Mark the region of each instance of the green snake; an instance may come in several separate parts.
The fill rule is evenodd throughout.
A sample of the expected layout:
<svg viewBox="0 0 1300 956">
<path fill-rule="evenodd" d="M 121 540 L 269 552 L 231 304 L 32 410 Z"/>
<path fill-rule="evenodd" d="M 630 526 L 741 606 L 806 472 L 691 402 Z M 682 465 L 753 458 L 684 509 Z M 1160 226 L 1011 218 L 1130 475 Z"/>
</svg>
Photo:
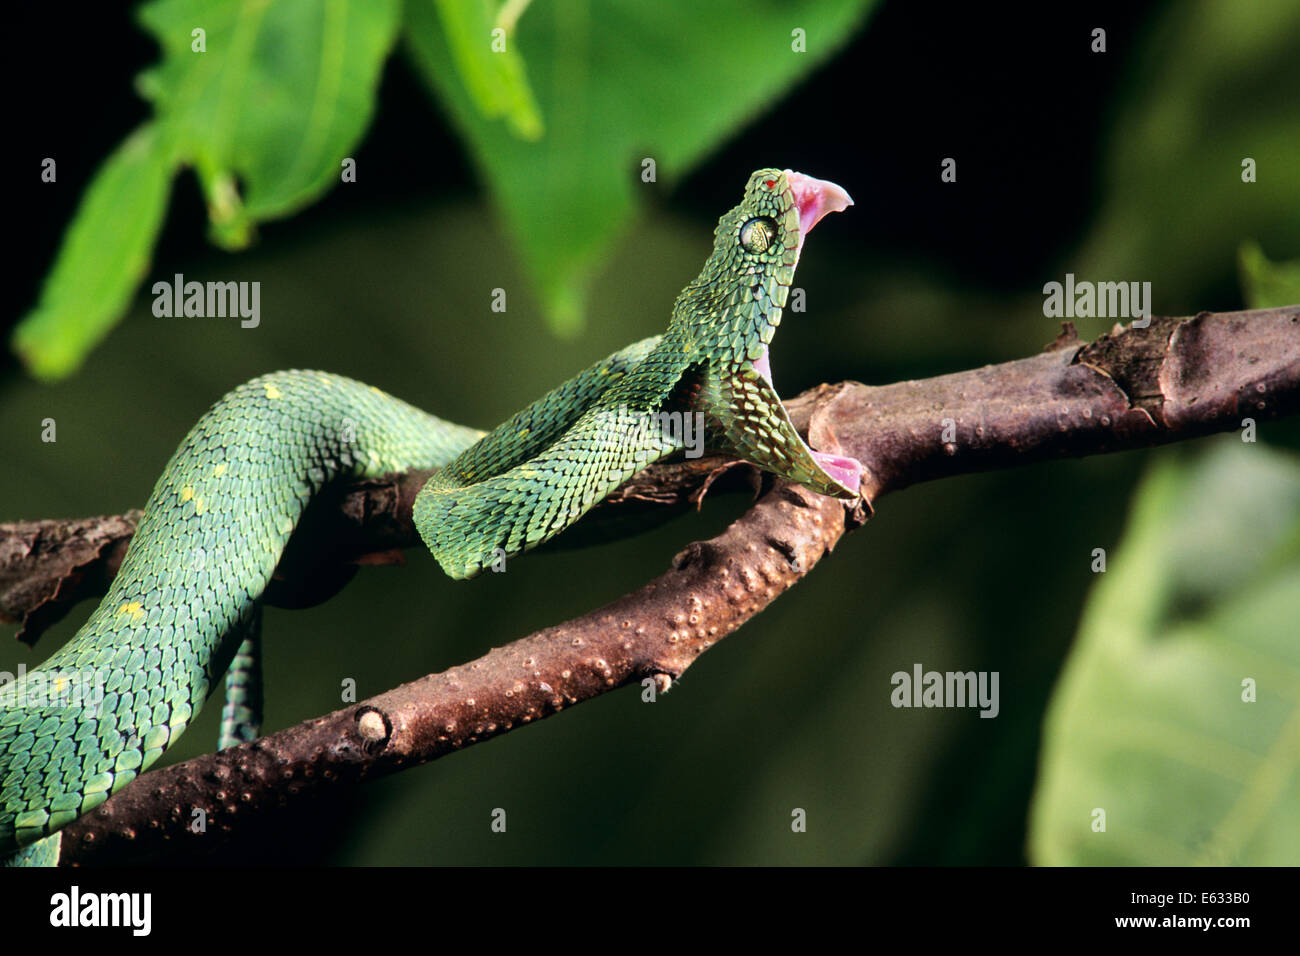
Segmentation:
<svg viewBox="0 0 1300 956">
<path fill-rule="evenodd" d="M 642 468 L 683 449 L 682 429 L 663 427 L 672 415 L 700 415 L 708 445 L 826 495 L 856 498 L 863 468 L 856 460 L 812 451 L 796 433 L 772 384 L 768 350 L 784 310 L 804 238 L 822 216 L 852 203 L 841 187 L 788 170 L 762 169 L 750 175 L 741 202 L 718 220 L 713 251 L 700 273 L 676 298 L 667 332 L 617 351 L 537 400 L 488 434 L 444 421 L 368 385 L 321 371 L 281 371 L 236 387 L 203 415 L 172 456 L 148 500 L 128 552 L 104 599 L 72 640 L 39 668 L 0 688 L 0 856 L 27 863 L 56 861 L 60 828 L 98 805 L 150 766 L 195 718 L 222 674 L 227 675 L 220 747 L 255 738 L 260 722 L 260 609 L 262 595 L 305 506 L 326 484 L 342 479 L 438 468 L 414 501 L 414 524 L 445 573 L 463 579 L 553 538 Z"/>
</svg>

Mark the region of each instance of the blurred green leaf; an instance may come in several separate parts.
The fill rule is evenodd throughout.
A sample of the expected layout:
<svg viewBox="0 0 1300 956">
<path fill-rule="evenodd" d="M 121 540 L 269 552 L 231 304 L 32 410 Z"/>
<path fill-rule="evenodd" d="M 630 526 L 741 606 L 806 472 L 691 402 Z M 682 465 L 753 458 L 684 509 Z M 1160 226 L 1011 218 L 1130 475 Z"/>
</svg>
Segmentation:
<svg viewBox="0 0 1300 956">
<path fill-rule="evenodd" d="M 399 0 L 326 0 L 322 3 L 228 3 L 217 0 L 160 0 L 140 8 L 140 20 L 156 36 L 164 54 L 160 64 L 139 77 L 140 91 L 155 105 L 155 121 L 124 144 L 98 171 L 69 229 L 36 308 L 16 328 L 12 346 L 36 376 L 56 380 L 73 372 L 122 314 L 147 270 L 175 169 L 186 164 L 195 166 L 207 200 L 214 241 L 230 249 L 246 246 L 257 222 L 293 213 L 340 180 L 341 165 L 369 122 L 381 69 L 396 36 L 400 18 Z M 194 31 L 202 29 L 205 52 L 196 52 Z"/>
<path fill-rule="evenodd" d="M 172 178 L 172 165 L 161 145 L 157 127 L 148 124 L 129 136 L 97 171 L 63 240 L 54 265 L 46 279 L 36 306 L 16 327 L 10 343 L 34 376 L 51 382 L 69 375 L 121 317 L 147 270 L 167 204 Z"/>
<path fill-rule="evenodd" d="M 1247 304 L 1252 308 L 1272 308 L 1296 304 L 1300 304 L 1300 259 L 1284 262 L 1270 262 L 1256 242 L 1246 242 L 1240 246 L 1238 260 Z"/>
<path fill-rule="evenodd" d="M 434 4 L 446 35 L 447 44 L 466 91 L 483 117 L 490 120 L 504 116 L 514 135 L 530 140 L 539 139 L 543 132 L 543 123 L 527 79 L 523 60 L 516 50 L 510 36 L 493 37 L 493 31 L 498 28 L 495 3 L 488 0 L 424 0 Z"/>
<path fill-rule="evenodd" d="M 1052 865 L 1097 864 L 1292 864 L 1300 853 L 1300 648 L 1296 640 L 1300 609 L 1300 464 L 1295 459 L 1233 437 L 1224 439 L 1190 465 L 1173 455 L 1163 458 L 1142 485 L 1123 541 L 1093 588 L 1076 643 L 1047 715 L 1037 789 L 1031 810 L 1030 852 L 1033 863 Z M 1096 808 L 1105 810 L 1105 833 L 1092 830 Z M 1246 679 L 1257 684 L 1257 702 L 1244 702 Z"/>
<path fill-rule="evenodd" d="M 597 264 L 619 232 L 630 223 L 641 199 L 658 189 L 641 181 L 643 159 L 654 159 L 660 184 L 678 179 L 755 113 L 774 108 L 794 83 L 846 42 L 863 20 L 873 0 L 760 4 L 738 0 L 706 4 L 678 0 L 649 4 L 636 0 L 611 0 L 597 4 L 573 2 L 531 7 L 510 42 L 526 60 L 548 131 L 539 141 L 526 142 L 483 114 L 449 65 L 459 62 L 440 27 L 433 3 L 408 4 L 405 35 L 418 70 L 450 110 L 497 202 L 555 330 L 572 335 L 582 328 L 586 291 Z M 737 190 L 753 167 L 784 164 L 780 142 L 737 172 Z M 802 30 L 807 52 L 794 52 L 795 30 Z"/>
<path fill-rule="evenodd" d="M 231 247 L 243 246 L 255 222 L 293 213 L 340 180 L 341 162 L 360 138 L 370 118 L 381 69 L 395 40 L 401 14 L 398 0 L 327 0 L 321 3 L 228 3 L 217 0 L 158 0 L 141 8 L 140 19 L 164 49 L 162 62 L 140 78 L 140 86 L 175 141 L 178 161 L 194 164 L 203 183 L 217 241 Z M 194 28 L 206 30 L 206 53 L 192 52 Z M 230 187 L 234 178 L 243 182 L 243 198 Z"/>
</svg>

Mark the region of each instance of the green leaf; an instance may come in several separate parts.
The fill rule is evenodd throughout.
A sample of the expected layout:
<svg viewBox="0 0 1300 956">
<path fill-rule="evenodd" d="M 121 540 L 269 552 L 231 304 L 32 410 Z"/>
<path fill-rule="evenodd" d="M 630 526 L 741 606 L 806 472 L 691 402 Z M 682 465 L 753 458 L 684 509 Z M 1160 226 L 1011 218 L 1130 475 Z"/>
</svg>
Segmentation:
<svg viewBox="0 0 1300 956">
<path fill-rule="evenodd" d="M 536 140 L 543 134 L 543 123 L 527 80 L 523 60 L 508 37 L 492 37 L 498 26 L 494 3 L 487 0 L 433 0 L 445 33 L 447 44 L 466 91 L 484 119 L 504 117 L 513 133 L 527 140 Z"/>
<path fill-rule="evenodd" d="M 147 125 L 129 136 L 97 171 L 62 242 L 53 267 L 45 281 L 37 304 L 15 329 L 10 344 L 34 376 L 51 382 L 71 374 L 124 313 L 148 268 L 170 193 L 172 171 L 155 126 Z"/>
<path fill-rule="evenodd" d="M 99 169 L 66 235 L 37 306 L 17 326 L 11 345 L 35 375 L 52 381 L 72 373 L 124 312 L 148 267 L 176 169 L 192 164 L 205 191 L 214 241 L 230 249 L 247 245 L 258 222 L 291 214 L 340 181 L 341 164 L 359 140 L 371 116 L 379 76 L 400 24 L 399 0 L 326 0 L 316 3 L 203 0 L 160 0 L 140 8 L 140 18 L 162 46 L 162 62 L 139 77 L 139 91 L 155 105 L 155 120 L 131 138 Z M 203 30 L 204 52 L 196 52 L 194 30 Z"/>
<path fill-rule="evenodd" d="M 1300 852 L 1300 618 L 1300 461 L 1235 437 L 1224 437 L 1202 458 L 1184 465 L 1176 454 L 1164 457 L 1140 488 L 1124 540 L 1099 576 L 1046 721 L 1038 785 L 1031 810 L 1030 847 L 1032 862 L 1049 865 L 1100 864 L 1291 864 Z M 1105 811 L 1105 832 L 1092 829 L 1097 809 Z M 1246 702 L 1251 681 L 1258 699 Z"/>
<path fill-rule="evenodd" d="M 483 114 L 452 66 L 459 62 L 440 26 L 437 9 L 430 0 L 413 0 L 406 8 L 405 35 L 415 66 L 449 109 L 494 197 L 555 330 L 572 335 L 582 327 L 586 288 L 611 243 L 629 225 L 642 202 L 685 173 L 756 114 L 777 108 L 791 86 L 850 39 L 872 5 L 872 1 L 780 3 L 611 0 L 599 3 L 571 2 L 532 6 L 509 41 L 527 63 L 547 132 L 531 143 Z M 737 172 L 737 190 L 754 167 L 789 163 L 783 144 L 776 142 Z M 658 186 L 641 181 L 643 159 L 656 161 Z M 794 52 L 794 30 L 802 30 L 807 52 Z"/>
<path fill-rule="evenodd" d="M 287 215 L 306 205 L 340 180 L 341 162 L 359 141 L 372 114 L 377 84 L 401 20 L 398 0 L 328 0 L 318 3 L 225 2 L 221 0 L 159 0 L 140 9 L 141 21 L 157 39 L 165 54 L 161 63 L 141 77 L 140 89 L 150 99 L 173 141 L 179 161 L 195 165 L 205 190 L 216 241 L 233 249 L 246 245 L 256 222 Z M 194 29 L 204 29 L 205 52 L 194 52 Z M 235 188 L 235 181 L 243 182 L 243 196 Z"/>
<path fill-rule="evenodd" d="M 1250 308 L 1272 308 L 1300 304 L 1300 259 L 1283 262 L 1269 262 L 1257 242 L 1244 242 L 1239 249 L 1238 261 L 1246 300 Z"/>
</svg>

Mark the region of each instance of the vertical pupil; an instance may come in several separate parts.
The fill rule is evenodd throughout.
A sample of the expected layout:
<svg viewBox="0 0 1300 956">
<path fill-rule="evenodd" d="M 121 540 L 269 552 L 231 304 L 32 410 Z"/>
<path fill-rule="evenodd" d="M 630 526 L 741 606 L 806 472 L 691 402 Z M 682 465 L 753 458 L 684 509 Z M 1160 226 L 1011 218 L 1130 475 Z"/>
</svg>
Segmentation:
<svg viewBox="0 0 1300 956">
<path fill-rule="evenodd" d="M 740 238 L 741 243 L 748 252 L 759 253 L 765 251 L 771 243 L 774 233 L 773 225 L 770 220 L 763 218 L 755 218 L 747 222 L 742 228 Z"/>
</svg>

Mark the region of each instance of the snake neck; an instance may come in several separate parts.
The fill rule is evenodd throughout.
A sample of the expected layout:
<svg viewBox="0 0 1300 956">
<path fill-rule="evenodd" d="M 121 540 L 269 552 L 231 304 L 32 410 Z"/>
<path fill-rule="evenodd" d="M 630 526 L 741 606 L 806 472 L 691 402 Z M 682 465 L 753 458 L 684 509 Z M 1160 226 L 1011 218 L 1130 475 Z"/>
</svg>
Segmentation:
<svg viewBox="0 0 1300 956">
<path fill-rule="evenodd" d="M 704 364 L 724 375 L 735 374 L 763 358 L 779 327 L 790 285 L 779 277 L 745 277 L 743 281 L 709 282 L 699 280 L 685 289 L 675 303 L 672 321 L 665 336 L 665 347 L 674 349 L 692 365 Z"/>
</svg>

